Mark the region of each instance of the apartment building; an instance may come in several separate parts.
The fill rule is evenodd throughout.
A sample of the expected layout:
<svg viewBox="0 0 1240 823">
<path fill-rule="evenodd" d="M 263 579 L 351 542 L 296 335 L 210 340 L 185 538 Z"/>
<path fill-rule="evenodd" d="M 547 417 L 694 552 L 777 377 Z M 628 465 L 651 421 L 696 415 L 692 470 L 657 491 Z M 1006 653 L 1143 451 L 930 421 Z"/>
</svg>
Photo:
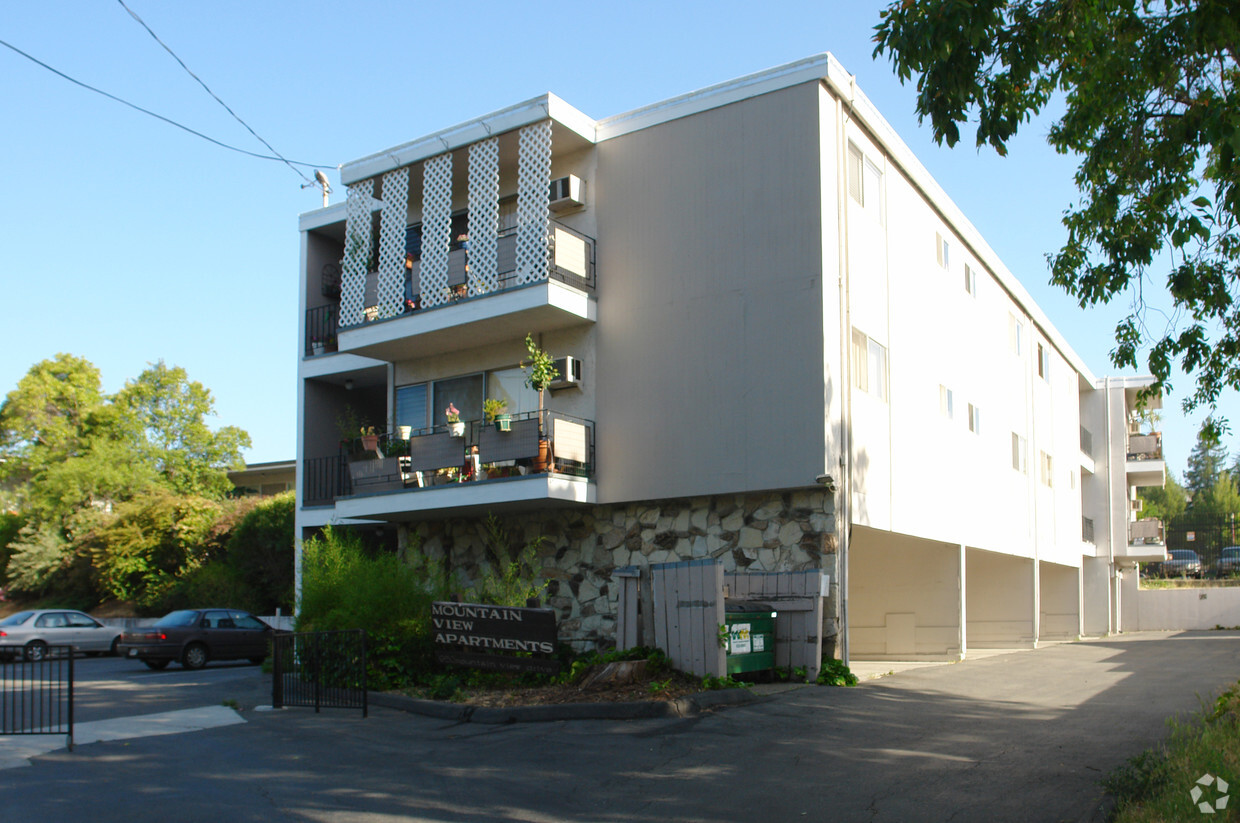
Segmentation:
<svg viewBox="0 0 1240 823">
<path fill-rule="evenodd" d="M 489 516 L 517 542 L 542 538 L 541 560 L 563 636 L 584 645 L 610 642 L 615 630 L 615 568 L 714 557 L 732 571 L 822 570 L 829 594 L 823 635 L 842 657 L 956 659 L 971 647 L 1010 646 L 1118 630 L 1118 575 L 1158 546 L 1133 520 L 1134 487 L 1162 483 L 1162 461 L 1134 429 L 1143 378 L 1096 378 L 831 55 L 825 54 L 597 121 L 550 93 L 344 165 L 347 202 L 302 214 L 297 529 L 302 537 L 329 523 L 360 529 L 395 549 L 414 543 L 468 574 L 484 561 Z M 560 375 L 542 398 L 524 383 L 525 336 L 556 359 Z M 485 419 L 487 401 L 504 401 L 509 422 Z"/>
</svg>

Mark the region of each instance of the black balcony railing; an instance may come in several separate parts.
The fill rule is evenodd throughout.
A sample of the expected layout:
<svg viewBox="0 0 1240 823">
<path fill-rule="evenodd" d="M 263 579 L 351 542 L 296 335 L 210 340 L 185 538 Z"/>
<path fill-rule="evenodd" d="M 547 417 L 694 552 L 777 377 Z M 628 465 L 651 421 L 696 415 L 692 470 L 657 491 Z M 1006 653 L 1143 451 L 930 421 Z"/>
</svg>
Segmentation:
<svg viewBox="0 0 1240 823">
<path fill-rule="evenodd" d="M 338 313 L 337 307 L 333 305 L 327 305 L 307 310 L 305 328 L 305 356 L 312 356 L 337 351 Z"/>
<path fill-rule="evenodd" d="M 344 458 L 338 454 L 333 456 L 305 459 L 303 467 L 303 497 L 302 504 L 306 506 L 331 505 L 339 497 L 347 496 L 352 493 L 348 467 Z"/>
<path fill-rule="evenodd" d="M 346 465 L 351 495 L 360 496 L 405 489 L 428 489 L 449 484 L 516 479 L 545 474 L 593 478 L 595 463 L 594 422 L 548 410 L 539 417 L 538 411 L 513 415 L 503 429 L 493 422 L 467 421 L 411 431 L 407 440 L 394 433 L 380 435 L 372 441 L 359 438 L 348 445 L 341 460 Z"/>
</svg>

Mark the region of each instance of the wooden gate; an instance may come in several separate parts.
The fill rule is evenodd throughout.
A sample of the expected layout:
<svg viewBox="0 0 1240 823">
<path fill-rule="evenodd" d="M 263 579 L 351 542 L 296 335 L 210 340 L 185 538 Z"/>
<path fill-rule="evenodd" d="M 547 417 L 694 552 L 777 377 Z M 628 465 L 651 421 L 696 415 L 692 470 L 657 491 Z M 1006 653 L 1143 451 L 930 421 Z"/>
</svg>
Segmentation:
<svg viewBox="0 0 1240 823">
<path fill-rule="evenodd" d="M 718 648 L 718 627 L 724 623 L 724 597 L 769 603 L 777 613 L 775 628 L 775 666 L 806 669 L 809 680 L 816 677 L 821 665 L 822 647 L 822 570 L 787 572 L 723 574 L 722 567 L 710 559 L 697 561 L 617 569 L 613 575 L 618 584 L 617 647 L 652 646 L 665 650 L 676 668 L 696 674 L 723 674 L 725 662 L 722 649 Z"/>
<path fill-rule="evenodd" d="M 725 671 L 725 655 L 718 639 L 719 627 L 724 624 L 723 569 L 712 559 L 651 565 L 645 573 L 633 566 L 615 571 L 615 578 L 620 582 L 617 643 L 620 650 L 640 645 L 655 647 L 664 650 L 675 668 L 699 676 L 722 676 Z"/>
<path fill-rule="evenodd" d="M 757 601 L 770 604 L 777 613 L 775 625 L 775 666 L 782 668 L 805 667 L 809 681 L 815 679 L 821 666 L 822 650 L 822 573 L 820 569 L 793 572 L 768 572 L 732 573 L 724 575 L 725 595 L 731 599 Z"/>
</svg>

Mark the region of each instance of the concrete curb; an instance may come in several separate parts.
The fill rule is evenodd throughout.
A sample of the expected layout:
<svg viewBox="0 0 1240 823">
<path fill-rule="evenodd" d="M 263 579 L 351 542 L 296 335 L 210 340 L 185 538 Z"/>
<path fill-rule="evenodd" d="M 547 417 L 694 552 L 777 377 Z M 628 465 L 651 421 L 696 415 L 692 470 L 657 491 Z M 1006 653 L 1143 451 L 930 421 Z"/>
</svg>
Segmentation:
<svg viewBox="0 0 1240 823">
<path fill-rule="evenodd" d="M 684 718 L 697 716 L 706 710 L 722 707 L 752 704 L 771 699 L 742 688 L 705 692 L 669 701 L 649 701 L 586 703 L 507 707 L 480 707 L 413 698 L 393 693 L 369 692 L 369 704 L 444 720 L 500 725 L 524 722 L 543 722 L 567 720 L 629 720 L 672 717 Z"/>
</svg>

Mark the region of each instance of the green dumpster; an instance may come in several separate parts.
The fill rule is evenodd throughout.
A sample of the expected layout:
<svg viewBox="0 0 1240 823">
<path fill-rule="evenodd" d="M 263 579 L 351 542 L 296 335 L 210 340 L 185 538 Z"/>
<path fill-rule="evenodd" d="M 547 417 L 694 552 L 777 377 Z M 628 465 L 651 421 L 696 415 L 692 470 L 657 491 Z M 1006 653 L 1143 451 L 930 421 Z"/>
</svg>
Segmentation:
<svg viewBox="0 0 1240 823">
<path fill-rule="evenodd" d="M 725 624 L 728 636 L 726 648 L 726 671 L 728 675 L 740 673 L 772 671 L 775 664 L 775 645 L 774 638 L 776 611 L 768 604 L 758 602 L 727 599 L 725 603 Z"/>
</svg>

